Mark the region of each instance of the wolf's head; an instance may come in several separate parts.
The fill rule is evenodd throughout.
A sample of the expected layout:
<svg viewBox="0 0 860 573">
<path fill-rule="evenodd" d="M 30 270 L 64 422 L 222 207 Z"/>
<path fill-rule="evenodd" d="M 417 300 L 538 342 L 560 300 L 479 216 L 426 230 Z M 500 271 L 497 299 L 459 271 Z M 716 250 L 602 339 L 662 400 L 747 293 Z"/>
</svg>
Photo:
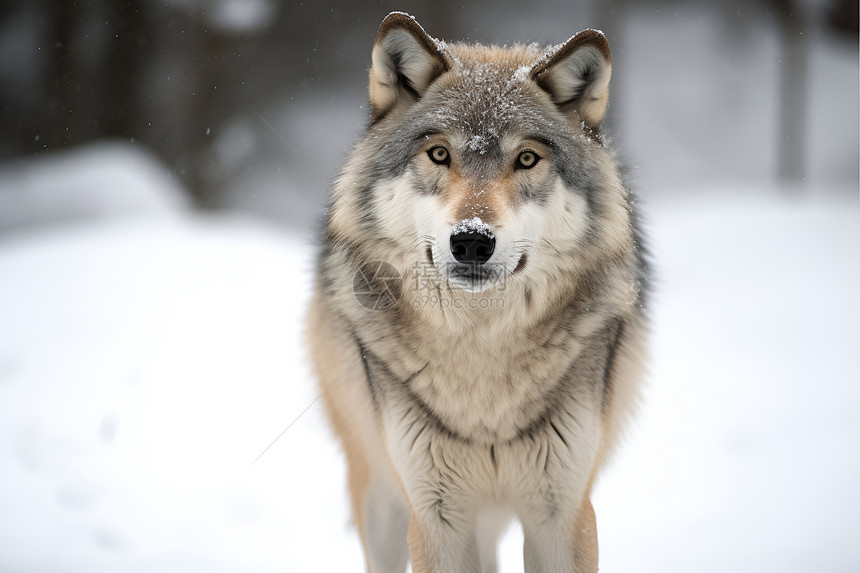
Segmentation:
<svg viewBox="0 0 860 573">
<path fill-rule="evenodd" d="M 532 44 L 507 48 L 445 43 L 430 37 L 412 17 L 394 12 L 383 21 L 373 48 L 370 84 L 371 121 L 365 136 L 356 147 L 335 188 L 328 238 L 362 260 L 384 260 L 406 276 L 423 265 L 441 276 L 444 290 L 462 295 L 489 291 L 514 284 L 541 289 L 560 280 L 567 283 L 629 253 L 632 236 L 627 194 L 616 167 L 597 132 L 606 110 L 611 64 L 608 44 L 602 33 L 589 29 L 561 44 L 545 48 Z"/>
</svg>

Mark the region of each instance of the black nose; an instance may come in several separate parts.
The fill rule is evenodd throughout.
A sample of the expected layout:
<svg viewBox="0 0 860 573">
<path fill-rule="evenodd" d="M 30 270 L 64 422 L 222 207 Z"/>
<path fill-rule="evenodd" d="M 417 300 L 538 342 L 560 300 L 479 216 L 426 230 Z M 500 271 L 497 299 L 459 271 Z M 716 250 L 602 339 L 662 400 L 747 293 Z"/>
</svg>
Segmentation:
<svg viewBox="0 0 860 573">
<path fill-rule="evenodd" d="M 450 241 L 450 245 L 451 251 L 455 259 L 460 263 L 478 265 L 484 264 L 489 260 L 493 253 L 495 245 L 495 239 L 482 233 L 469 231 L 467 232 L 459 232 L 452 235 Z"/>
</svg>

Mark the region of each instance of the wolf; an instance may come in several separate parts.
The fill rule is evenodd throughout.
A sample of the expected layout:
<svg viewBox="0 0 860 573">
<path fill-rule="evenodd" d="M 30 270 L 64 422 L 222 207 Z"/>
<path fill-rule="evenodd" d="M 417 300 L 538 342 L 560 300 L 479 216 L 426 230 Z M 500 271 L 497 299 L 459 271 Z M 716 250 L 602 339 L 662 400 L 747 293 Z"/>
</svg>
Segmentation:
<svg viewBox="0 0 860 573">
<path fill-rule="evenodd" d="M 345 452 L 352 511 L 370 573 L 402 572 L 410 560 L 415 573 L 496 571 L 496 539 L 514 517 L 523 527 L 525 572 L 597 572 L 598 554 L 595 515 L 589 498 L 597 475 L 612 452 L 637 403 L 646 360 L 647 325 L 645 303 L 648 271 L 633 199 L 600 129 L 607 105 L 612 59 L 602 32 L 588 29 L 555 46 L 517 45 L 506 47 L 444 42 L 431 37 L 410 15 L 393 12 L 382 21 L 371 55 L 369 75 L 370 120 L 333 187 L 307 325 L 307 336 L 328 419 Z"/>
</svg>

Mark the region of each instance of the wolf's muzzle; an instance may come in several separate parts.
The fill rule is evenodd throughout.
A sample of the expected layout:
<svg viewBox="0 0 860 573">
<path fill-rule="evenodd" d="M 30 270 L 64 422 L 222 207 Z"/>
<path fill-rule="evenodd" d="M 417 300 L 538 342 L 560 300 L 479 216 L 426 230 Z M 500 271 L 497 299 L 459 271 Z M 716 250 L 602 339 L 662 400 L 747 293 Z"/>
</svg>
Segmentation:
<svg viewBox="0 0 860 573">
<path fill-rule="evenodd" d="M 481 265 L 487 262 L 493 254 L 495 246 L 495 238 L 478 232 L 468 231 L 453 234 L 450 239 L 450 248 L 453 256 L 459 263 L 475 265 Z"/>
</svg>

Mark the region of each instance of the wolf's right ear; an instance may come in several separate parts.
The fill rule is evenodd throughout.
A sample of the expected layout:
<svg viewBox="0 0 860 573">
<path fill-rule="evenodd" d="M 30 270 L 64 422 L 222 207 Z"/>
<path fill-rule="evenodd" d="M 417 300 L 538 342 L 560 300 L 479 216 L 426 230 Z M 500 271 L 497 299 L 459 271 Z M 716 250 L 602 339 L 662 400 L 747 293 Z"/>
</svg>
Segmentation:
<svg viewBox="0 0 860 573">
<path fill-rule="evenodd" d="M 392 12 L 382 21 L 372 53 L 372 63 L 369 86 L 372 120 L 379 120 L 395 107 L 404 103 L 414 103 L 420 99 L 434 80 L 450 68 L 449 62 L 439 48 L 437 41 L 428 35 L 418 23 L 409 15 L 401 12 Z"/>
</svg>

